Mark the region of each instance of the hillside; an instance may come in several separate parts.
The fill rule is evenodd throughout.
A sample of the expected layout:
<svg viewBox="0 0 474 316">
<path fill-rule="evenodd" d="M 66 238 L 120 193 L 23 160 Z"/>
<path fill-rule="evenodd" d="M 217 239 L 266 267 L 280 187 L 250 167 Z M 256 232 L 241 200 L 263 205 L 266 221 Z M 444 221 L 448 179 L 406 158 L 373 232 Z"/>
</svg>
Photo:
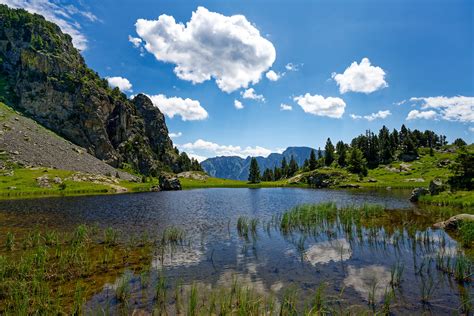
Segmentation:
<svg viewBox="0 0 474 316">
<path fill-rule="evenodd" d="M 222 156 L 207 159 L 202 162 L 201 165 L 205 172 L 207 172 L 210 176 L 220 178 L 238 180 L 246 180 L 248 179 L 251 156 L 244 159 L 239 157 L 234 156 L 230 157 Z M 256 157 L 260 168 L 261 172 L 267 168 L 273 169 L 276 166 L 280 166 L 284 156 L 288 162 L 292 155 L 300 167 L 303 166 L 305 159 L 309 158 L 312 148 L 308 147 L 289 147 L 282 153 L 272 153 L 267 157 Z"/>
<path fill-rule="evenodd" d="M 16 112 L 0 102 L 0 147 L 2 160 L 25 167 L 42 167 L 84 172 L 95 174 L 108 175 L 117 175 L 122 179 L 135 181 L 136 177 L 126 172 L 120 171 L 91 155 L 83 148 L 73 144 L 41 126 L 31 119 L 27 118 Z"/>
<path fill-rule="evenodd" d="M 58 26 L 45 20 L 42 16 L 29 13 L 22 9 L 15 10 L 0 4 L 0 100 L 71 142 L 86 149 L 89 153 L 115 167 L 129 166 L 134 170 L 143 174 L 156 175 L 162 170 L 178 172 L 183 171 L 179 157 L 168 134 L 164 116 L 146 95 L 140 94 L 131 100 L 117 89 L 110 89 L 108 82 L 87 66 L 79 51 L 74 48 L 70 36 L 61 32 Z"/>
</svg>

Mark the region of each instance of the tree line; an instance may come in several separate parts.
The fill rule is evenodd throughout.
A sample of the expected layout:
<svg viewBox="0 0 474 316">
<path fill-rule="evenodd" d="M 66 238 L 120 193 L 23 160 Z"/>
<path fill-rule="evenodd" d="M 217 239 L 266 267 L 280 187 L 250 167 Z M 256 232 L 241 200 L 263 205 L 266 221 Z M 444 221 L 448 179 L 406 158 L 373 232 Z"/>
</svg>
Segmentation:
<svg viewBox="0 0 474 316">
<path fill-rule="evenodd" d="M 437 134 L 429 130 L 422 132 L 416 129 L 412 131 L 402 124 L 400 130 L 394 129 L 391 131 L 384 125 L 377 134 L 367 129 L 366 134 L 362 134 L 354 138 L 349 145 L 339 140 L 334 147 L 330 138 L 327 139 L 323 153 L 320 148 L 316 151 L 312 150 L 309 158 L 305 160 L 303 166 L 299 166 L 292 155 L 289 164 L 284 156 L 280 166 L 274 166 L 274 169 L 266 168 L 261 175 L 260 170 L 256 159 L 252 158 L 249 171 L 249 180 L 252 184 L 261 181 L 275 181 L 291 177 L 300 172 L 312 171 L 325 166 L 331 166 L 335 167 L 346 168 L 349 172 L 363 176 L 367 175 L 369 169 L 375 168 L 382 164 L 388 164 L 396 160 L 411 161 L 419 158 L 418 148 L 423 147 L 429 148 L 430 155 L 434 155 L 434 150 L 447 145 L 446 136 Z M 453 143 L 459 146 L 467 144 L 461 139 L 456 139 Z"/>
</svg>

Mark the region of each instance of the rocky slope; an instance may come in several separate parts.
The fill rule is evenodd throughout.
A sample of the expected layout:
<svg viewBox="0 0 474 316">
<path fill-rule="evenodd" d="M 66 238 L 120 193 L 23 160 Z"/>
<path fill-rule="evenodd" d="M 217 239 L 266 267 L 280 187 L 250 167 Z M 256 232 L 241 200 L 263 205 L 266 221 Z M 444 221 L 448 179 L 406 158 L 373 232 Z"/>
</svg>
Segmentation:
<svg viewBox="0 0 474 316">
<path fill-rule="evenodd" d="M 146 174 L 157 174 L 160 170 L 182 171 L 178 160 L 179 156 L 169 137 L 163 114 L 151 102 L 146 96 L 140 94 L 131 101 L 117 89 L 110 89 L 106 80 L 99 77 L 97 73 L 88 68 L 78 50 L 73 47 L 70 36 L 61 32 L 58 26 L 45 20 L 42 16 L 30 14 L 23 10 L 15 10 L 0 4 L 0 100 L 15 108 L 64 138 L 86 149 L 89 153 L 115 167 L 120 167 L 127 163 L 136 170 Z"/>
<path fill-rule="evenodd" d="M 240 180 L 246 180 L 248 179 L 251 157 L 247 157 L 246 159 L 234 156 L 228 157 L 224 156 L 206 159 L 201 164 L 202 168 L 212 177 Z M 256 157 L 261 173 L 267 168 L 273 168 L 276 166 L 280 166 L 284 156 L 289 163 L 292 155 L 300 167 L 303 165 L 305 160 L 309 158 L 312 148 L 308 147 L 289 147 L 282 153 L 273 153 L 266 157 Z"/>
<path fill-rule="evenodd" d="M 28 118 L 26 118 L 0 103 L 0 169 L 2 168 L 1 164 L 5 162 L 14 163 L 26 167 L 36 167 L 38 166 L 66 170 L 78 171 L 91 174 L 97 174 L 117 176 L 121 179 L 128 180 L 137 180 L 137 177 L 116 169 L 102 161 L 91 155 L 83 148 L 73 144 L 67 141 Z"/>
</svg>

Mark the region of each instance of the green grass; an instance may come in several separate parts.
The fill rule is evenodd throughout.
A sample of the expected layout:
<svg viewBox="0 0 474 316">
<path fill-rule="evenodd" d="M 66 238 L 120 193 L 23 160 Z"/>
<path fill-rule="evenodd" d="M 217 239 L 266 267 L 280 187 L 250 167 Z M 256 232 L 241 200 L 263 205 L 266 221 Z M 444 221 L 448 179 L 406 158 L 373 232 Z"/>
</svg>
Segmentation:
<svg viewBox="0 0 474 316">
<path fill-rule="evenodd" d="M 111 194 L 116 193 L 115 189 L 109 185 L 89 182 L 78 182 L 65 179 L 73 175 L 76 172 L 72 171 L 43 168 L 13 168 L 13 176 L 0 176 L 0 199 L 9 199 L 35 197 L 58 196 L 90 195 L 94 194 Z M 136 182 L 132 182 L 124 180 L 120 180 L 118 185 L 125 188 L 130 192 L 136 192 L 149 191 L 152 186 L 157 184 L 156 180 L 145 183 Z M 49 188 L 40 187 L 35 179 L 45 175 L 49 176 L 51 187 Z M 52 180 L 56 177 L 60 177 L 65 185 L 55 184 Z"/>
<path fill-rule="evenodd" d="M 255 184 L 251 184 L 246 181 L 217 178 L 210 177 L 204 180 L 191 179 L 187 178 L 179 178 L 183 189 L 204 188 L 253 188 L 276 187 L 307 187 L 307 184 L 290 184 L 285 180 L 276 181 L 270 182 L 262 182 Z"/>
<path fill-rule="evenodd" d="M 421 196 L 419 201 L 425 204 L 429 204 L 441 206 L 450 206 L 462 208 L 469 209 L 469 208 L 474 209 L 474 191 L 458 191 L 453 193 L 445 191 L 437 195 L 427 195 Z"/>
</svg>

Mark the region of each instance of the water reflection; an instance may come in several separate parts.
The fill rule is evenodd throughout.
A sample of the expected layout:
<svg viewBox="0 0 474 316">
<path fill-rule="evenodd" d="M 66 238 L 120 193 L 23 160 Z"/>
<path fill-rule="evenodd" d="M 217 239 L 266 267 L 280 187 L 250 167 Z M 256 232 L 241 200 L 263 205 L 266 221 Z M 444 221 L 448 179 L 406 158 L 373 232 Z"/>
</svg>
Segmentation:
<svg viewBox="0 0 474 316">
<path fill-rule="evenodd" d="M 344 279 L 344 285 L 355 289 L 363 299 L 368 300 L 371 295 L 376 302 L 380 302 L 387 290 L 387 288 L 390 284 L 391 276 L 390 271 L 386 267 L 379 265 L 369 265 L 359 268 L 352 266 L 347 266 L 347 272 L 348 276 Z"/>
<path fill-rule="evenodd" d="M 313 265 L 322 264 L 326 264 L 332 261 L 333 262 L 345 261 L 351 258 L 352 252 L 350 245 L 346 239 L 336 239 L 317 243 L 311 246 L 306 250 L 304 255 L 304 259 Z"/>
</svg>

